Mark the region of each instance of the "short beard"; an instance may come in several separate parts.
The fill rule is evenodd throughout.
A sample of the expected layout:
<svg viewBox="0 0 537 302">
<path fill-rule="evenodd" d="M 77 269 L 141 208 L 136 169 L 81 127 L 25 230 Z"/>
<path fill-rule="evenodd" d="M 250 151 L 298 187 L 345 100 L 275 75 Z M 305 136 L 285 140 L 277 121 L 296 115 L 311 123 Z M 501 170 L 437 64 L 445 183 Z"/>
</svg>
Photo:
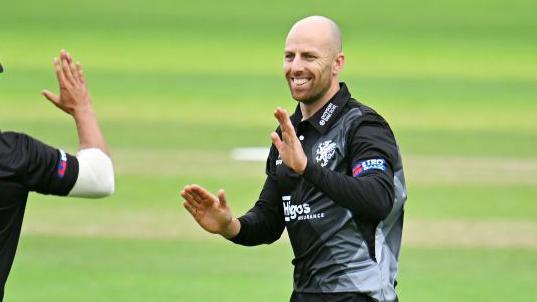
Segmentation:
<svg viewBox="0 0 537 302">
<path fill-rule="evenodd" d="M 330 88 L 330 85 L 327 85 L 327 86 L 316 94 L 309 97 L 305 99 L 298 99 L 293 97 L 295 100 L 306 105 L 310 105 L 315 103 L 319 101 L 327 92 Z"/>
</svg>

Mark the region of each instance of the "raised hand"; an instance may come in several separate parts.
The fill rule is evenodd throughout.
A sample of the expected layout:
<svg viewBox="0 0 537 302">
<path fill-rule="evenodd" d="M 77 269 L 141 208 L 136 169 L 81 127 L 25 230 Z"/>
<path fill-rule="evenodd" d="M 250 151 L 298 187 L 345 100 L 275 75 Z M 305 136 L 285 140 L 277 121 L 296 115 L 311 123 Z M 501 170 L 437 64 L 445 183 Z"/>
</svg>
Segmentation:
<svg viewBox="0 0 537 302">
<path fill-rule="evenodd" d="M 92 111 L 91 99 L 89 93 L 86 82 L 80 62 L 74 63 L 70 54 L 65 50 L 61 50 L 59 59 L 55 57 L 53 62 L 60 90 L 59 96 L 48 90 L 43 90 L 42 93 L 50 102 L 67 113 L 74 116 L 80 112 Z"/>
<path fill-rule="evenodd" d="M 224 191 L 220 190 L 217 197 L 200 186 L 194 184 L 192 185 L 188 185 L 181 191 L 181 195 L 185 200 L 183 204 L 185 208 L 194 218 L 202 228 L 211 233 L 219 234 L 227 238 L 235 237 L 239 233 L 240 227 L 240 223 L 237 219 L 233 217 L 231 210 L 228 206 L 225 196 Z"/>
<path fill-rule="evenodd" d="M 107 146 L 95 115 L 93 111 L 91 99 L 81 65 L 78 61 L 75 65 L 70 54 L 66 50 L 61 50 L 59 59 L 54 58 L 54 65 L 60 91 L 59 96 L 47 90 L 43 90 L 42 93 L 46 98 L 56 106 L 73 117 L 77 126 L 77 130 L 79 138 L 79 144 L 81 149 L 88 148 L 100 148 L 103 152 L 108 153 Z"/>
<path fill-rule="evenodd" d="M 287 111 L 279 107 L 275 110 L 274 115 L 278 121 L 282 132 L 282 136 L 281 139 L 276 132 L 271 133 L 272 140 L 278 151 L 282 160 L 286 165 L 297 173 L 301 175 L 303 174 L 307 164 L 307 158 L 304 152 L 301 144 L 296 135 L 296 133 L 288 115 Z"/>
</svg>

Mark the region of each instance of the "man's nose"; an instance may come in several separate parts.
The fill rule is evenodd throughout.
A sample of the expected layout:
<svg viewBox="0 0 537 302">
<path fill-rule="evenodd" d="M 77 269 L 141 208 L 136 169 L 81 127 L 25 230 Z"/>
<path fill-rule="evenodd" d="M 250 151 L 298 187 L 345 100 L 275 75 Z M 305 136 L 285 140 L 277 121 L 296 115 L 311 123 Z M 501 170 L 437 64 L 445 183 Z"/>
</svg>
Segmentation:
<svg viewBox="0 0 537 302">
<path fill-rule="evenodd" d="M 298 56 L 296 56 L 291 63 L 291 71 L 294 72 L 300 72 L 304 71 L 304 63 L 302 59 Z"/>
</svg>

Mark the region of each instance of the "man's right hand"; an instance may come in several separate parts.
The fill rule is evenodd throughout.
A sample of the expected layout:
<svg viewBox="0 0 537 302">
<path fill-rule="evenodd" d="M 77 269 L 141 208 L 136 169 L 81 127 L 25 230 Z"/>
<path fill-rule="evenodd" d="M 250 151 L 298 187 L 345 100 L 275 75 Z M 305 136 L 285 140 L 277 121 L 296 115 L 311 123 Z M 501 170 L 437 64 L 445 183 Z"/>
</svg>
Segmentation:
<svg viewBox="0 0 537 302">
<path fill-rule="evenodd" d="M 194 184 L 192 185 L 188 185 L 180 192 L 185 201 L 183 204 L 185 208 L 194 218 L 202 228 L 211 233 L 219 234 L 228 239 L 235 237 L 240 232 L 240 223 L 237 218 L 233 217 L 231 210 L 228 206 L 223 189 L 219 191 L 218 197 L 212 194 L 204 188 Z"/>
</svg>

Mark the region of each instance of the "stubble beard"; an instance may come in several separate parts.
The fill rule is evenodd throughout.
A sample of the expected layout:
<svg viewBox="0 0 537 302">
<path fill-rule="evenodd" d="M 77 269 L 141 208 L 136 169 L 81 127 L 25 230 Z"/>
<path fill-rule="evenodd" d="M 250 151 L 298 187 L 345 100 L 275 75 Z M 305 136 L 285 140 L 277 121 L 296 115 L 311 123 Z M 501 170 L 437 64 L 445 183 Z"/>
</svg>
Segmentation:
<svg viewBox="0 0 537 302">
<path fill-rule="evenodd" d="M 303 97 L 295 96 L 291 87 L 291 83 L 290 86 L 291 94 L 293 98 L 294 99 L 299 102 L 305 105 L 310 105 L 314 104 L 323 98 L 330 88 L 332 83 L 328 82 L 320 91 L 316 92 L 314 92 L 310 95 L 307 94 Z"/>
</svg>

